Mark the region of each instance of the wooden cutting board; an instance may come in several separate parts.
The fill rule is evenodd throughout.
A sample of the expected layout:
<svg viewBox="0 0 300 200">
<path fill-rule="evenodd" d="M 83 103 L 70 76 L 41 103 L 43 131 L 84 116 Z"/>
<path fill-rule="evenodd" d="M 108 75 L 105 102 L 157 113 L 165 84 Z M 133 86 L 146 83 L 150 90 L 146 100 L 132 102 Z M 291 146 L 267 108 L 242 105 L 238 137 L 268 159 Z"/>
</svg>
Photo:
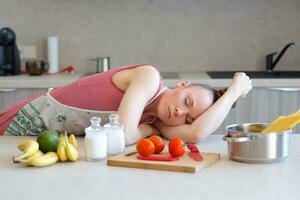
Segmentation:
<svg viewBox="0 0 300 200">
<path fill-rule="evenodd" d="M 112 166 L 128 167 L 135 168 L 151 169 L 156 170 L 173 171 L 182 172 L 195 173 L 213 164 L 220 159 L 220 153 L 214 153 L 202 152 L 203 160 L 201 161 L 196 161 L 189 157 L 188 152 L 185 153 L 179 160 L 175 161 L 155 161 L 141 160 L 137 158 L 138 154 L 131 150 L 119 155 L 111 157 L 107 159 L 107 165 Z M 158 155 L 162 156 L 170 156 L 168 152 L 164 152 Z"/>
</svg>

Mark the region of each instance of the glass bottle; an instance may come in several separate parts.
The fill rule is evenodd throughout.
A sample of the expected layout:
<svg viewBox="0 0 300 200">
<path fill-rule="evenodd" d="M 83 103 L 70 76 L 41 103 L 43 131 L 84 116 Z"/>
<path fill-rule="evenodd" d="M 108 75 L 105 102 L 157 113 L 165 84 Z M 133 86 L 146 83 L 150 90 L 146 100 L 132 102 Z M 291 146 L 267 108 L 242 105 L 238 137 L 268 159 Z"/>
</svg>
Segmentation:
<svg viewBox="0 0 300 200">
<path fill-rule="evenodd" d="M 108 138 L 108 154 L 113 155 L 122 153 L 125 149 L 125 129 L 124 125 L 120 124 L 119 121 L 119 115 L 117 114 L 110 114 L 109 117 L 109 123 L 105 124 L 104 126 L 105 132 Z"/>
<path fill-rule="evenodd" d="M 92 117 L 90 120 L 91 124 L 89 127 L 85 128 L 85 137 L 84 141 L 85 145 L 85 149 L 86 157 L 88 161 L 99 161 L 105 159 L 107 155 L 107 137 L 103 130 L 103 129 L 100 124 L 102 118 L 98 117 Z"/>
</svg>

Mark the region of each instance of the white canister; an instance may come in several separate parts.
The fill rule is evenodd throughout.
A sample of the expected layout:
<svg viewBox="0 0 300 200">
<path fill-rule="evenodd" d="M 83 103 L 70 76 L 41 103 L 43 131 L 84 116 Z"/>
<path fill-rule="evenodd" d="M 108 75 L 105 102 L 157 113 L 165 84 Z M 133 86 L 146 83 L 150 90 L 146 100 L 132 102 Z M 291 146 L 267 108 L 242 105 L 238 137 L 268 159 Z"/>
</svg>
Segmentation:
<svg viewBox="0 0 300 200">
<path fill-rule="evenodd" d="M 90 121 L 91 121 L 91 126 L 90 126 L 85 129 L 85 133 L 86 135 L 84 140 L 86 157 L 88 161 L 97 161 L 105 159 L 107 156 L 107 137 L 105 133 L 104 134 L 103 129 L 100 124 L 102 118 L 98 117 L 92 117 Z"/>
<path fill-rule="evenodd" d="M 47 52 L 48 58 L 49 68 L 48 72 L 51 73 L 57 73 L 59 70 L 59 56 L 58 41 L 58 37 L 54 36 L 47 38 Z"/>
</svg>

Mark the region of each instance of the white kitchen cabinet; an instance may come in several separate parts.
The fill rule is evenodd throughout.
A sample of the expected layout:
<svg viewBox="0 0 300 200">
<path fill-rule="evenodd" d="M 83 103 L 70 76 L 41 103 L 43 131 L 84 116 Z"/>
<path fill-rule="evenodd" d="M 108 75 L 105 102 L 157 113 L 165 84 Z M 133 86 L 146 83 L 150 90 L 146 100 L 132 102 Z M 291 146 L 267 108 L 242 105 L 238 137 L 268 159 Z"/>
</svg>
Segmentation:
<svg viewBox="0 0 300 200">
<path fill-rule="evenodd" d="M 46 92 L 47 90 L 48 89 L 26 88 L 20 88 L 16 89 L 14 88 L 8 89 L 0 88 L 0 111 L 1 111 L 5 108 L 14 103 L 25 99 L 29 97 L 34 96 L 40 93 Z"/>
<path fill-rule="evenodd" d="M 287 115 L 295 111 L 300 108 L 300 88 L 284 87 L 256 87 L 258 88 L 253 88 L 247 96 L 238 100 L 236 108 L 232 109 L 220 127 L 214 132 L 217 134 L 226 134 L 225 126 L 236 123 L 253 123 L 257 122 L 260 123 L 264 122 L 268 123 L 273 121 L 277 116 L 282 115 Z M 293 133 L 300 133 L 300 125 L 293 129 Z"/>
</svg>

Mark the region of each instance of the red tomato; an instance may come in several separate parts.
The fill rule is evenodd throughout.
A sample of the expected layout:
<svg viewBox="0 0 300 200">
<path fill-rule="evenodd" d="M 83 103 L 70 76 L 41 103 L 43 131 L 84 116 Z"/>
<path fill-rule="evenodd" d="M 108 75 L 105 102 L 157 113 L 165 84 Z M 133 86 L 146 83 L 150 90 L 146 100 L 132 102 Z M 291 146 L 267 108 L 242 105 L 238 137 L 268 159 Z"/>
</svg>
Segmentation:
<svg viewBox="0 0 300 200">
<path fill-rule="evenodd" d="M 168 147 L 169 145 L 169 153 L 174 157 L 178 157 L 182 156 L 185 152 L 184 142 L 179 138 L 175 138 L 170 141 Z"/>
<path fill-rule="evenodd" d="M 152 144 L 151 140 L 147 139 L 143 138 L 145 139 L 140 139 L 136 145 L 136 149 L 139 154 L 143 156 L 149 156 L 154 153 L 155 149 L 155 147 L 153 143 Z"/>
<path fill-rule="evenodd" d="M 153 135 L 151 136 L 147 139 L 151 140 L 151 141 L 154 145 L 155 146 L 155 150 L 154 153 L 157 154 L 163 151 L 164 147 L 165 147 L 163 139 L 157 135 Z"/>
</svg>

